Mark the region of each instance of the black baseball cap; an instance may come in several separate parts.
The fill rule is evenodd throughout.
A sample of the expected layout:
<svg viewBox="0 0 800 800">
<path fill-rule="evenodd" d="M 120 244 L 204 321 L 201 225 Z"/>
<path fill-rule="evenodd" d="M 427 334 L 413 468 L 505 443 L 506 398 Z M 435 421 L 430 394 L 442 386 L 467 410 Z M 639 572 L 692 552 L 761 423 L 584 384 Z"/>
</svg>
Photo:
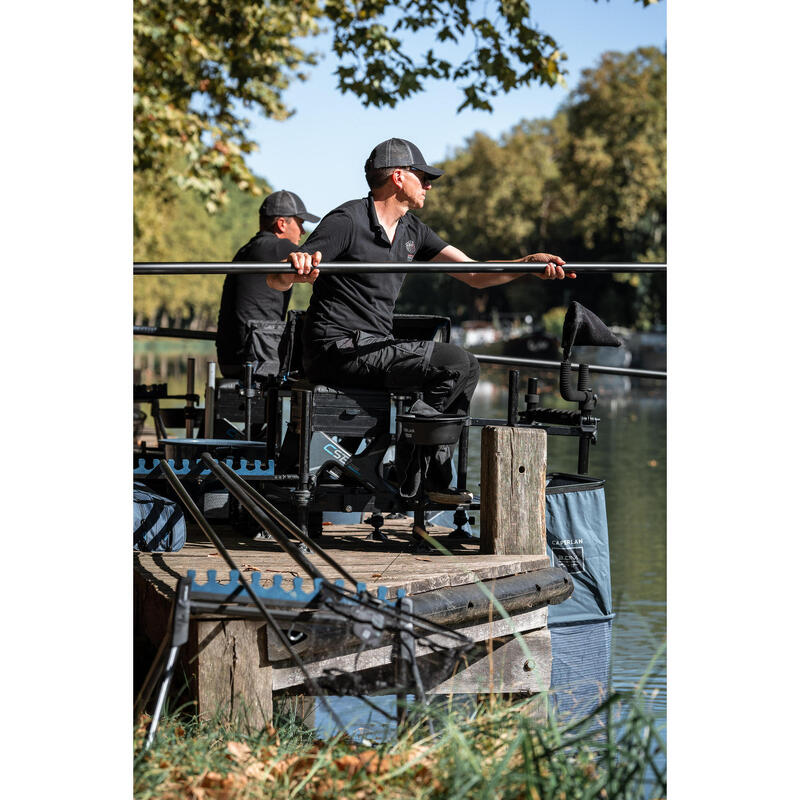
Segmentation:
<svg viewBox="0 0 800 800">
<path fill-rule="evenodd" d="M 287 190 L 280 190 L 269 195 L 262 203 L 259 210 L 260 216 L 275 217 L 281 216 L 288 217 L 296 217 L 302 220 L 315 223 L 319 222 L 320 218 L 308 212 L 299 196 Z"/>
<path fill-rule="evenodd" d="M 393 138 L 382 142 L 375 147 L 370 154 L 365 164 L 365 172 L 371 170 L 391 167 L 414 168 L 424 172 L 431 181 L 444 174 L 443 170 L 428 165 L 418 147 L 408 140 Z"/>
</svg>

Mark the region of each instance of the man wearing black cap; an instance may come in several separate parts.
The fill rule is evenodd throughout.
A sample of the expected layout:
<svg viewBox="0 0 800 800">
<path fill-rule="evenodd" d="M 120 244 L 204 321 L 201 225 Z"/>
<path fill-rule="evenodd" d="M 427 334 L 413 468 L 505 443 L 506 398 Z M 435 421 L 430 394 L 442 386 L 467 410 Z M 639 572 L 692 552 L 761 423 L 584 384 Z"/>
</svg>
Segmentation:
<svg viewBox="0 0 800 800">
<path fill-rule="evenodd" d="M 480 371 L 477 360 L 468 352 L 450 343 L 396 340 L 392 336 L 393 311 L 405 274 L 320 274 L 317 266 L 323 261 L 397 262 L 404 261 L 467 262 L 474 260 L 442 239 L 408 210 L 423 208 L 426 193 L 443 171 L 427 164 L 418 147 L 407 140 L 393 138 L 376 145 L 365 163 L 365 176 L 371 191 L 366 198 L 347 202 L 327 214 L 302 247 L 288 256 L 297 274 L 268 275 L 269 286 L 286 291 L 295 279 L 315 283 L 304 326 L 303 352 L 305 370 L 311 381 L 335 386 L 422 390 L 424 398 L 413 406 L 411 412 L 426 415 L 439 413 L 466 414 Z M 470 501 L 469 493 L 458 493 L 448 489 L 452 473 L 448 449 L 442 448 L 431 461 L 426 478 L 430 500 L 458 505 Z M 475 273 L 451 274 L 477 289 L 511 282 L 521 274 Z M 562 258 L 539 252 L 515 260 L 548 264 L 542 278 L 565 278 Z M 398 444 L 397 460 L 400 483 L 409 477 L 406 469 L 411 460 Z M 413 494 L 415 478 L 400 486 L 402 494 Z"/>
<path fill-rule="evenodd" d="M 240 377 L 243 371 L 243 364 L 249 361 L 257 362 L 270 354 L 269 350 L 273 347 L 271 340 L 264 339 L 258 344 L 258 322 L 285 319 L 292 291 L 281 292 L 269 287 L 263 274 L 227 275 L 224 282 L 218 320 L 216 344 L 218 364 L 224 377 Z M 299 195 L 283 190 L 268 195 L 259 208 L 260 229 L 258 233 L 236 253 L 233 262 L 279 262 L 285 260 L 288 254 L 297 248 L 303 233 L 303 221 L 318 222 L 320 217 L 308 213 Z"/>
</svg>

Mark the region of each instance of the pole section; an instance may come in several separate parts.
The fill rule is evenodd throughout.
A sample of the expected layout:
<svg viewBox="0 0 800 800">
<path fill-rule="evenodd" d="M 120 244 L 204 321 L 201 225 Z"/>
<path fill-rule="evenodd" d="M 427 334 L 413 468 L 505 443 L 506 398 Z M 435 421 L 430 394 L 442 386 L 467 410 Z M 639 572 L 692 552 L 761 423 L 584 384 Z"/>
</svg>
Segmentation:
<svg viewBox="0 0 800 800">
<path fill-rule="evenodd" d="M 320 266 L 320 271 L 330 274 L 389 273 L 527 273 L 538 274 L 545 272 L 546 264 L 538 263 L 492 262 L 466 262 L 452 263 L 430 262 L 324 262 Z M 134 262 L 134 275 L 219 274 L 279 274 L 294 273 L 294 268 L 286 262 L 267 263 L 254 262 Z M 565 264 L 565 270 L 583 274 L 606 273 L 651 273 L 666 272 L 666 263 L 581 263 Z"/>
<path fill-rule="evenodd" d="M 216 362 L 208 362 L 207 369 L 207 383 L 205 393 L 205 408 L 204 431 L 204 438 L 208 439 L 212 439 L 214 435 L 215 399 Z"/>
</svg>

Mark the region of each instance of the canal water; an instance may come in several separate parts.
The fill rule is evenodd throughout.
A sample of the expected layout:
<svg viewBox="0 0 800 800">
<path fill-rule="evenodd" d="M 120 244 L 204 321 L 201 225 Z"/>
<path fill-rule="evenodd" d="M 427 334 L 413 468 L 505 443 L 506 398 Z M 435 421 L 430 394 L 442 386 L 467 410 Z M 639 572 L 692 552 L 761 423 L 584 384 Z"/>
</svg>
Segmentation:
<svg viewBox="0 0 800 800">
<path fill-rule="evenodd" d="M 664 656 L 652 663 L 666 638 L 666 382 L 596 375 L 593 386 L 599 397 L 596 414 L 600 419 L 597 445 L 590 449 L 590 476 L 604 479 L 609 535 L 614 616 L 611 651 L 613 688 L 630 690 L 649 672 L 645 685 L 651 708 L 664 735 L 666 727 L 666 672 Z M 214 359 L 213 343 L 139 338 L 134 345 L 135 366 L 141 383 L 168 382 L 170 392 L 185 392 L 186 355 L 196 357 L 196 392 L 203 396 L 207 362 Z M 471 412 L 478 417 L 503 418 L 507 407 L 507 368 L 484 364 Z M 577 472 L 577 438 L 552 436 L 548 437 L 548 471 Z M 543 406 L 568 407 L 558 396 L 556 374 L 522 371 L 520 385 L 524 387 L 528 377 L 539 376 Z M 351 730 L 367 725 L 368 710 L 357 701 L 344 700 L 345 706 L 336 705 Z M 479 452 L 480 430 L 471 430 L 469 474 L 469 488 L 477 488 L 480 473 Z M 479 529 L 479 518 L 473 530 Z"/>
</svg>

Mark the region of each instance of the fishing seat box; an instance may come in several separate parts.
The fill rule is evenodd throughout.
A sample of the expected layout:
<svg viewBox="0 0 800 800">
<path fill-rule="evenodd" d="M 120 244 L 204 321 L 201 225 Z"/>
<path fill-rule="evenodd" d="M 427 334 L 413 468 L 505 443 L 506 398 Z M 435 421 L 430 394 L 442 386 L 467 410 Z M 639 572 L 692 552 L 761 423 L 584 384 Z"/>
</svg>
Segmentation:
<svg viewBox="0 0 800 800">
<path fill-rule="evenodd" d="M 389 431 L 391 411 L 391 402 L 389 393 L 384 390 L 369 390 L 361 389 L 341 390 L 322 385 L 314 385 L 304 382 L 298 382 L 293 385 L 291 404 L 291 422 L 299 425 L 301 418 L 301 398 L 298 390 L 307 388 L 311 393 L 311 431 L 321 431 L 332 436 L 348 436 L 373 437 Z"/>
<path fill-rule="evenodd" d="M 217 381 L 215 393 L 215 414 L 218 419 L 226 419 L 232 422 L 243 422 L 245 418 L 245 405 L 244 398 L 240 392 L 242 385 L 242 380 L 234 378 L 225 378 Z M 265 393 L 254 397 L 251 403 L 251 420 L 253 424 L 263 424 L 266 419 L 267 398 Z"/>
<path fill-rule="evenodd" d="M 294 325 L 289 342 L 284 349 L 285 356 L 294 374 L 298 374 L 298 378 L 290 382 L 289 386 L 292 390 L 291 411 L 291 422 L 299 425 L 301 413 L 299 390 L 311 390 L 311 431 L 321 431 L 329 435 L 372 437 L 388 432 L 390 425 L 392 393 L 387 389 L 335 388 L 320 384 L 315 385 L 302 378 L 301 360 L 303 314 L 298 314 L 293 320 Z M 393 335 L 398 339 L 430 340 L 449 342 L 451 325 L 448 317 L 432 315 L 406 315 L 398 314 L 393 316 Z"/>
</svg>

